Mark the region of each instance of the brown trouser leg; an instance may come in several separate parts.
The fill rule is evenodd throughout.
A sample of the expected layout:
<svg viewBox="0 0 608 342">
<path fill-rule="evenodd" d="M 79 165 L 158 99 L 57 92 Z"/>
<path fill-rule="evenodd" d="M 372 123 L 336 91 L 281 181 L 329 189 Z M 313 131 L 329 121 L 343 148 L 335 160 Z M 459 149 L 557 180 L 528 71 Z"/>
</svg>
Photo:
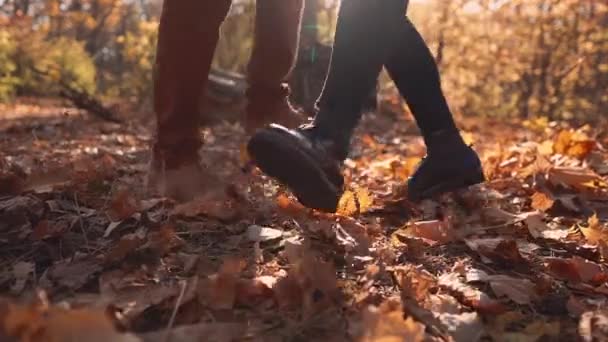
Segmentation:
<svg viewBox="0 0 608 342">
<path fill-rule="evenodd" d="M 253 50 L 249 66 L 249 83 L 247 117 L 247 121 L 262 121 L 270 119 L 275 119 L 288 113 L 279 113 L 290 109 L 286 100 L 290 92 L 286 82 L 294 66 L 297 55 L 301 22 L 304 2 L 300 0 L 257 0 L 256 7 L 256 20 Z"/>
<path fill-rule="evenodd" d="M 154 85 L 154 106 L 157 122 L 157 132 L 154 151 L 157 158 L 162 158 L 168 168 L 196 157 L 196 152 L 200 146 L 199 126 L 200 122 L 200 109 L 215 48 L 218 40 L 219 28 L 230 7 L 231 0 L 165 0 L 160 22 Z"/>
</svg>

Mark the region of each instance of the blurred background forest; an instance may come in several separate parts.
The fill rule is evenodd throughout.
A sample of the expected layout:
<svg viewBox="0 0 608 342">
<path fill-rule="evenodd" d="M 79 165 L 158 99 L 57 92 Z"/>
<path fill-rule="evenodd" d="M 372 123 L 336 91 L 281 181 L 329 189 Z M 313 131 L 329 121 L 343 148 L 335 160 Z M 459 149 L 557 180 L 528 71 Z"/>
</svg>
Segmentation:
<svg viewBox="0 0 608 342">
<path fill-rule="evenodd" d="M 468 116 L 490 116 L 520 118 L 540 117 L 592 121 L 608 113 L 608 2 L 595 0 L 419 0 L 410 2 L 409 15 L 419 27 L 435 55 L 442 73 L 444 87 L 455 111 Z M 9 102 L 19 97 L 50 97 L 58 95 L 62 84 L 108 101 L 123 101 L 149 109 L 152 89 L 152 72 L 158 23 L 163 0 L 0 0 L 0 101 Z M 244 74 L 250 50 L 255 8 L 253 0 L 235 0 L 229 17 L 222 28 L 222 39 L 217 50 L 215 68 Z M 330 44 L 334 30 L 337 0 L 308 0 L 307 34 L 302 45 Z M 392 85 L 381 78 L 381 87 L 390 89 Z"/>
</svg>

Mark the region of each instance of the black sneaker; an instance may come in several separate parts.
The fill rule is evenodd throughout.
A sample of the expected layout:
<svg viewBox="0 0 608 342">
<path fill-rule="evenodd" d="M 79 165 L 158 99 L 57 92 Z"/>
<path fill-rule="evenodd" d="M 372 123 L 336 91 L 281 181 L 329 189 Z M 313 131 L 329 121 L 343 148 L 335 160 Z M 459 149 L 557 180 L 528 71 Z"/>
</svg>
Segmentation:
<svg viewBox="0 0 608 342">
<path fill-rule="evenodd" d="M 287 186 L 304 206 L 327 212 L 335 212 L 344 187 L 344 180 L 340 170 L 341 164 L 338 158 L 334 157 L 334 144 L 330 141 L 319 138 L 313 126 L 309 126 L 291 130 L 279 125 L 274 124 L 260 130 L 250 138 L 247 146 L 248 152 L 255 164 L 265 173 Z"/>
<path fill-rule="evenodd" d="M 471 147 L 466 145 L 459 136 L 454 136 L 454 133 L 444 134 L 440 133 L 433 138 L 429 145 L 427 156 L 421 161 L 413 175 L 408 181 L 407 191 L 409 200 L 415 202 L 434 197 L 441 194 L 458 190 L 477 184 L 485 182 L 485 178 L 480 160 L 477 154 Z"/>
</svg>

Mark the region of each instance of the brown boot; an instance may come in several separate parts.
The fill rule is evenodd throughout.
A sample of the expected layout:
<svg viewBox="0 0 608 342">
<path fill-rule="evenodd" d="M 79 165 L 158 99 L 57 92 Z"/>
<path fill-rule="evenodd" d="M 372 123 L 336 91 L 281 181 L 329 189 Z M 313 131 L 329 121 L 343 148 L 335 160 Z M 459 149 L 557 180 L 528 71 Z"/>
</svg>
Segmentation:
<svg viewBox="0 0 608 342">
<path fill-rule="evenodd" d="M 215 48 L 218 40 L 219 28 L 230 8 L 231 0 L 202 1 L 198 0 L 164 1 L 160 23 L 154 79 L 154 110 L 156 115 L 157 127 L 150 166 L 150 171 L 147 183 L 149 191 L 181 200 L 187 200 L 204 193 L 212 191 L 219 183 L 200 165 L 198 152 L 201 145 L 199 126 L 201 114 L 200 108 Z"/>
<path fill-rule="evenodd" d="M 246 113 L 245 128 L 249 134 L 270 123 L 279 123 L 284 126 L 293 128 L 302 123 L 305 119 L 304 115 L 299 114 L 289 103 L 289 88 L 285 82 L 288 78 L 294 66 L 297 53 L 304 0 L 258 0 L 256 4 L 256 19 L 253 50 L 249 66 L 248 80 L 250 85 L 248 92 L 248 104 Z"/>
<path fill-rule="evenodd" d="M 252 134 L 259 129 L 272 123 L 276 123 L 289 128 L 295 128 L 305 122 L 306 118 L 304 114 L 293 107 L 289 101 L 289 89 L 287 85 L 283 84 L 278 87 L 272 88 L 259 85 L 252 85 L 248 91 L 248 96 L 249 100 L 246 111 L 245 128 L 248 135 Z"/>
</svg>

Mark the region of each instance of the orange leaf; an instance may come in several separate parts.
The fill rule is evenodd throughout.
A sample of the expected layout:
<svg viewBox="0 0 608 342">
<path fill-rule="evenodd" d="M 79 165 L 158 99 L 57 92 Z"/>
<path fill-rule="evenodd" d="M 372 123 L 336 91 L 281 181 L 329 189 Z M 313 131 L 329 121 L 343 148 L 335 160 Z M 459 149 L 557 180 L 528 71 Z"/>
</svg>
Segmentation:
<svg viewBox="0 0 608 342">
<path fill-rule="evenodd" d="M 536 192 L 536 193 L 532 195 L 532 203 L 531 205 L 533 209 L 543 211 L 543 212 L 548 210 L 553 206 L 554 202 L 554 200 L 544 193 L 540 192 Z"/>
</svg>

